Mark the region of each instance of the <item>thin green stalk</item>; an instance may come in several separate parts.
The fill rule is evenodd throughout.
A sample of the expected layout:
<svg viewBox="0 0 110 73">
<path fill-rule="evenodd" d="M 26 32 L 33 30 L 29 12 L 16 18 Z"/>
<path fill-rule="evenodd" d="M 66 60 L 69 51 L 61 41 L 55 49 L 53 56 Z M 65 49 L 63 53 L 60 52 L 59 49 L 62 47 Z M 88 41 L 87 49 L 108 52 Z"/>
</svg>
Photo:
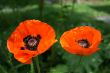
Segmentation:
<svg viewBox="0 0 110 73">
<path fill-rule="evenodd" d="M 83 58 L 83 56 L 80 56 L 79 61 L 79 65 L 81 65 Z"/>
<path fill-rule="evenodd" d="M 83 56 L 80 56 L 79 59 L 77 68 L 78 70 L 80 66 L 81 67 L 82 62 L 83 58 Z"/>
<path fill-rule="evenodd" d="M 35 73 L 33 61 L 30 65 L 30 73 Z"/>
<path fill-rule="evenodd" d="M 79 71 L 79 69 L 81 66 L 83 58 L 83 56 L 79 56 L 79 59 L 77 64 L 74 70 L 77 71 Z"/>
<path fill-rule="evenodd" d="M 63 0 L 60 0 L 61 11 L 60 12 L 61 18 L 63 15 Z"/>
<path fill-rule="evenodd" d="M 36 60 L 37 62 L 37 67 L 38 73 L 41 73 L 40 68 L 39 60 L 37 56 Z"/>
<path fill-rule="evenodd" d="M 9 61 L 10 67 L 11 65 L 10 73 L 13 73 L 11 72 L 16 73 L 17 73 L 17 68 L 15 68 L 11 61 Z"/>
<path fill-rule="evenodd" d="M 54 61 L 56 54 L 54 48 L 53 50 L 53 46 L 51 49 L 51 52 L 49 65 L 51 68 Z"/>
<path fill-rule="evenodd" d="M 8 73 L 2 65 L 0 65 L 0 72 L 4 73 Z"/>
<path fill-rule="evenodd" d="M 75 5 L 74 0 L 72 2 L 72 4 L 71 15 L 73 15 L 74 11 L 74 9 Z"/>
<path fill-rule="evenodd" d="M 11 66 L 10 73 L 12 72 L 17 73 L 17 71 L 15 67 L 13 66 Z"/>
<path fill-rule="evenodd" d="M 37 72 L 40 73 L 41 73 L 40 65 L 38 56 L 34 58 L 33 59 L 34 62 L 37 67 Z"/>
<path fill-rule="evenodd" d="M 44 10 L 45 0 L 39 0 L 39 16 L 42 21 L 43 19 L 43 14 Z"/>
<path fill-rule="evenodd" d="M 14 67 L 16 68 L 16 69 L 25 65 L 26 64 L 20 64 Z"/>
</svg>

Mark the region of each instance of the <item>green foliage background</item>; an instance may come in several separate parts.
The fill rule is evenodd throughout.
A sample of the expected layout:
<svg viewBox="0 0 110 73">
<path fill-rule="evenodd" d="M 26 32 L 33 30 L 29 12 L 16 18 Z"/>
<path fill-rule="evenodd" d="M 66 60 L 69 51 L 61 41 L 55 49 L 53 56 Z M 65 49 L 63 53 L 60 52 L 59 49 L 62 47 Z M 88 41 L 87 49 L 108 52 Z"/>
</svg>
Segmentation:
<svg viewBox="0 0 110 73">
<path fill-rule="evenodd" d="M 110 14 L 110 9 L 109 11 L 110 5 L 110 1 L 108 0 L 104 1 L 100 1 L 96 3 L 87 2 L 79 4 L 75 3 L 69 3 L 66 5 L 62 3 L 53 3 L 45 2 L 45 4 L 43 4 L 43 8 L 40 8 L 39 10 L 39 1 L 37 0 L 1 0 L 0 3 L 0 73 L 37 73 L 37 70 L 36 63 L 39 63 L 38 62 L 30 64 L 30 65 L 21 64 L 21 63 L 14 59 L 13 54 L 10 53 L 7 49 L 6 43 L 7 39 L 11 34 L 13 30 L 17 27 L 19 23 L 25 20 L 30 19 L 35 19 L 43 21 L 51 25 L 56 31 L 57 37 L 55 37 L 59 40 L 61 35 L 66 31 L 72 28 L 79 26 L 85 25 L 92 26 L 97 29 L 100 30 L 103 36 L 103 39 L 99 47 L 100 49 L 99 51 L 94 54 L 90 56 L 85 56 L 81 57 L 76 55 L 71 54 L 65 51 L 61 46 L 59 42 L 59 41 L 55 44 L 46 52 L 41 55 L 38 56 L 41 70 L 41 73 L 110 73 L 110 42 L 110 23 L 106 22 L 109 21 L 110 21 L 108 17 L 106 20 L 97 20 L 97 18 L 101 16 L 106 16 L 107 18 Z"/>
</svg>

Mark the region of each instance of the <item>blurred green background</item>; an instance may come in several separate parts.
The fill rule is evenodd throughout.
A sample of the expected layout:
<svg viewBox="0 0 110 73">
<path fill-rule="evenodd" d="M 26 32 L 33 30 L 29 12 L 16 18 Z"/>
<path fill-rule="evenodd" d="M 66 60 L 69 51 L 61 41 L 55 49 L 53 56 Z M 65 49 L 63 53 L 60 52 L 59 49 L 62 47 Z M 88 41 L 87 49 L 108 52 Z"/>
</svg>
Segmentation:
<svg viewBox="0 0 110 73">
<path fill-rule="evenodd" d="M 21 22 L 28 19 L 35 19 L 43 21 L 49 24 L 56 30 L 57 37 L 58 41 L 60 37 L 63 33 L 63 32 L 75 27 L 79 26 L 86 25 L 92 26 L 97 29 L 100 30 L 103 36 L 103 39 L 100 45 L 99 46 L 100 50 L 94 54 L 93 55 L 81 57 L 76 55 L 71 54 L 65 51 L 61 46 L 59 42 L 58 42 L 52 46 L 49 50 L 41 55 L 38 56 L 41 70 L 41 73 L 110 73 L 110 0 L 0 0 L 0 73 L 37 73 L 36 63 L 35 65 L 35 63 L 29 64 L 31 65 L 22 64 L 16 60 L 14 58 L 12 54 L 7 50 L 6 43 L 7 39 L 11 34 L 12 32 L 16 27 Z M 81 62 L 80 59 L 80 57 L 81 58 Z"/>
</svg>

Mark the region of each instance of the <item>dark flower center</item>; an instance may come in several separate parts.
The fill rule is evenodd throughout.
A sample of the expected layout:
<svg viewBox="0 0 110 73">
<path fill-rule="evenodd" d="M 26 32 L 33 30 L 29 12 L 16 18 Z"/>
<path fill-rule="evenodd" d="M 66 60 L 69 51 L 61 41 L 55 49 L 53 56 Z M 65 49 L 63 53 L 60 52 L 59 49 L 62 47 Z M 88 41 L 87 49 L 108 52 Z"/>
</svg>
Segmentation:
<svg viewBox="0 0 110 73">
<path fill-rule="evenodd" d="M 31 46 L 35 46 L 37 44 L 37 40 L 35 38 L 31 38 L 30 40 L 29 38 L 28 45 Z"/>
<path fill-rule="evenodd" d="M 89 48 L 90 46 L 90 44 L 87 40 L 83 39 L 84 40 L 79 40 L 78 43 L 81 47 L 85 48 Z"/>
<path fill-rule="evenodd" d="M 29 35 L 23 39 L 23 41 L 25 44 L 26 49 L 34 51 L 32 50 L 36 50 L 41 38 L 40 34 L 39 36 L 38 34 L 36 37 Z M 23 50 L 23 47 L 22 48 Z"/>
</svg>

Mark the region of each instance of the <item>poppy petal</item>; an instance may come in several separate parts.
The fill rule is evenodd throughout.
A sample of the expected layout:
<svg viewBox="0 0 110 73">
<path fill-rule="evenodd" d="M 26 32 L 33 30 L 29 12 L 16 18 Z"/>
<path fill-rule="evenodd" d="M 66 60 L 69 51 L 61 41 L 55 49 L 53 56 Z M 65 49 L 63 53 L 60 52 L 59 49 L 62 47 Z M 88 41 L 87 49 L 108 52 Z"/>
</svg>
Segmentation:
<svg viewBox="0 0 110 73">
<path fill-rule="evenodd" d="M 42 53 L 49 49 L 53 44 L 57 42 L 58 41 L 54 38 L 56 37 L 55 32 L 54 30 L 49 30 L 47 34 L 44 35 L 46 35 L 43 39 L 42 37 L 40 44 L 39 42 L 38 51 L 40 53 Z"/>
<path fill-rule="evenodd" d="M 32 55 L 25 53 L 20 53 L 18 54 L 14 54 L 14 57 L 19 61 L 22 63 L 26 64 L 30 64 L 32 60 L 31 61 Z"/>
<path fill-rule="evenodd" d="M 39 44 L 38 49 L 38 53 L 41 54 L 43 53 L 50 48 L 53 44 L 57 42 L 57 40 L 50 39 L 48 42 L 44 41 L 46 42 L 41 41 L 42 44 Z M 41 47 L 41 45 L 42 45 L 42 46 Z"/>
<path fill-rule="evenodd" d="M 19 39 L 21 38 L 20 35 L 16 35 L 16 33 L 12 33 L 14 34 L 12 35 L 11 36 L 7 41 L 7 46 L 9 51 L 13 53 L 14 52 L 15 53 L 19 51 L 20 47 L 24 45 L 22 41 L 22 40 Z"/>
</svg>

